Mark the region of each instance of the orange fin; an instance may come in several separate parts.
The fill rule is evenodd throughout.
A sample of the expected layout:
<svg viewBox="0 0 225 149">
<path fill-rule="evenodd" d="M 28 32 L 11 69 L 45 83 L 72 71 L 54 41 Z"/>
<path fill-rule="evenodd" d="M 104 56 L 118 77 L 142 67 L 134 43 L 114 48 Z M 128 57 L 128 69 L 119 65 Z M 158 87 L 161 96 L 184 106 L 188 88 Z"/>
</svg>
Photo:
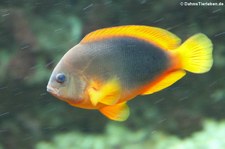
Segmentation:
<svg viewBox="0 0 225 149">
<path fill-rule="evenodd" d="M 180 44 L 181 40 L 175 35 L 168 31 L 160 28 L 147 26 L 132 25 L 129 25 L 125 26 L 121 26 L 108 28 L 100 29 L 90 33 L 83 38 L 81 42 L 81 43 L 85 43 L 103 40 L 104 39 L 114 38 L 121 37 L 128 37 L 135 38 L 149 42 L 154 45 L 162 49 L 167 50 L 171 50 L 177 48 Z"/>
<path fill-rule="evenodd" d="M 179 55 L 181 62 L 182 68 L 191 72 L 196 73 L 203 73 L 208 71 L 211 69 L 213 62 L 212 54 L 213 46 L 212 48 L 212 43 L 209 38 L 205 35 L 201 33 L 199 33 L 191 37 L 180 46 L 176 51 Z"/>
<path fill-rule="evenodd" d="M 116 104 L 120 97 L 121 93 L 121 87 L 118 79 L 117 78 L 113 78 L 105 83 L 99 86 L 98 84 L 96 88 L 96 83 L 93 82 L 93 80 L 91 84 L 90 82 L 90 88 L 89 86 L 88 91 L 91 102 L 94 106 L 98 104 L 98 103 L 102 103 L 108 105 L 112 105 Z"/>
<path fill-rule="evenodd" d="M 175 71 L 168 74 L 159 81 L 157 82 L 146 91 L 143 93 L 142 94 L 142 95 L 151 94 L 155 92 L 157 92 L 168 87 L 183 77 L 186 73 L 186 72 L 182 70 L 177 70 L 179 71 Z"/>
<path fill-rule="evenodd" d="M 128 118 L 130 111 L 129 113 L 129 108 L 126 103 L 127 102 L 123 102 L 123 103 L 116 104 L 111 106 L 106 106 L 102 108 L 99 109 L 100 112 L 107 117 L 112 120 L 119 121 L 124 121 Z"/>
</svg>

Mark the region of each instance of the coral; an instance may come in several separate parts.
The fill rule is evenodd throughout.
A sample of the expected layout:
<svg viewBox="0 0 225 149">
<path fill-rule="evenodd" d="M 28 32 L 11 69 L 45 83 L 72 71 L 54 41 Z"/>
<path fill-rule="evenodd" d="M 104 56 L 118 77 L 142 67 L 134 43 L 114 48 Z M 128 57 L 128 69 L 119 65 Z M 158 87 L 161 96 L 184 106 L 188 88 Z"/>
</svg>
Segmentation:
<svg viewBox="0 0 225 149">
<path fill-rule="evenodd" d="M 6 51 L 2 50 L 0 50 L 0 81 L 1 83 L 3 79 L 4 80 L 6 76 L 6 71 L 4 71 L 8 68 L 7 67 L 9 61 L 10 53 Z"/>
<path fill-rule="evenodd" d="M 179 139 L 179 138 L 175 136 L 171 136 L 163 134 L 158 133 L 156 137 L 160 137 L 160 143 L 157 143 L 153 146 L 155 146 L 155 149 L 165 149 L 163 148 L 172 149 L 203 149 L 201 148 L 208 149 L 213 149 L 211 148 L 219 149 L 223 149 L 225 145 L 225 141 L 221 138 L 224 138 L 225 132 L 225 121 L 220 122 L 216 122 L 212 120 L 205 120 L 203 126 L 203 130 L 192 134 L 191 136 L 185 139 Z"/>
<path fill-rule="evenodd" d="M 85 148 L 89 149 L 93 148 L 94 149 L 103 149 L 106 147 L 104 141 L 105 138 L 102 136 L 94 135 L 90 135 L 86 136 L 78 132 L 70 132 L 72 133 L 63 134 L 55 136 L 52 142 L 42 142 L 37 144 L 36 149 L 64 149 L 62 148 L 69 149 L 87 149 Z"/>
<path fill-rule="evenodd" d="M 55 55 L 60 55 L 60 56 L 77 43 L 81 39 L 82 24 L 80 19 L 74 15 L 68 14 L 63 14 L 63 12 L 59 11 L 53 11 L 53 12 L 43 17 L 37 16 L 35 16 L 35 20 L 32 15 L 32 17 L 28 19 L 30 20 L 32 29 L 36 35 L 37 41 L 39 45 L 42 50 L 50 50 L 51 53 L 55 53 Z"/>
<path fill-rule="evenodd" d="M 26 82 L 29 84 L 37 84 L 43 81 L 47 81 L 48 77 L 50 76 L 51 72 L 48 68 L 47 70 L 46 64 L 43 58 L 39 58 L 37 61 L 37 65 L 36 63 L 35 67 L 33 67 L 34 70 L 33 75 L 26 78 Z"/>
<path fill-rule="evenodd" d="M 110 123 L 106 128 L 105 133 L 103 134 L 92 134 L 90 135 L 82 133 L 78 131 L 62 134 L 56 135 L 51 142 L 41 142 L 36 145 L 36 149 L 60 149 L 64 148 L 69 149 L 103 149 L 107 148 L 108 149 L 119 148 L 124 145 L 127 144 L 132 143 L 139 142 L 144 139 L 148 132 L 144 131 L 139 131 L 133 132 L 128 129 L 124 127 L 122 127 L 118 124 L 114 123 Z"/>
<path fill-rule="evenodd" d="M 14 8 L 13 9 L 9 9 L 9 12 L 10 14 L 8 18 L 8 23 L 9 23 L 12 30 L 13 36 L 16 44 L 21 48 L 18 49 L 25 48 L 22 50 L 33 51 L 38 48 L 38 46 L 36 42 L 36 38 L 32 31 L 30 27 L 30 25 L 28 21 L 24 11 L 22 9 L 18 9 Z"/>
<path fill-rule="evenodd" d="M 205 120 L 203 126 L 203 130 L 193 133 L 190 137 L 183 139 L 178 138 L 177 136 L 171 135 L 156 131 L 150 132 L 146 129 L 142 129 L 138 131 L 132 131 L 115 123 L 109 123 L 103 135 L 95 134 L 85 134 L 77 131 L 68 133 L 60 134 L 55 136 L 52 141 L 46 142 L 47 141 L 40 142 L 36 145 L 36 149 L 60 149 L 64 148 L 69 149 L 113 149 L 117 148 L 124 149 L 141 149 L 139 148 L 148 149 L 148 148 L 155 149 L 202 149 L 202 148 L 206 149 L 210 149 L 214 148 L 219 149 L 223 149 L 225 145 L 225 141 L 223 140 L 225 133 L 225 121 L 218 122 L 211 120 Z"/>
<path fill-rule="evenodd" d="M 0 69 L 1 67 L 0 76 L 0 82 L 3 82 L 5 77 L 6 78 L 14 80 L 19 80 L 27 84 L 31 85 L 35 84 L 39 84 L 44 81 L 46 82 L 50 75 L 52 69 L 48 69 L 48 64 L 50 59 L 55 61 L 49 63 L 53 63 L 55 65 L 65 52 L 79 41 L 81 36 L 82 26 L 81 22 L 79 18 L 73 15 L 69 14 L 64 14 L 60 11 L 54 11 L 44 17 L 36 16 L 32 12 L 28 15 L 25 10 L 17 8 L 13 8 L 9 9 L 1 9 L 0 14 L 9 13 L 5 17 L 5 19 L 1 19 L 0 22 L 2 22 L 6 25 L 0 27 L 1 28 L 12 31 L 4 34 L 11 34 L 15 44 L 6 48 L 13 49 L 10 53 L 6 50 L 0 50 Z"/>
</svg>

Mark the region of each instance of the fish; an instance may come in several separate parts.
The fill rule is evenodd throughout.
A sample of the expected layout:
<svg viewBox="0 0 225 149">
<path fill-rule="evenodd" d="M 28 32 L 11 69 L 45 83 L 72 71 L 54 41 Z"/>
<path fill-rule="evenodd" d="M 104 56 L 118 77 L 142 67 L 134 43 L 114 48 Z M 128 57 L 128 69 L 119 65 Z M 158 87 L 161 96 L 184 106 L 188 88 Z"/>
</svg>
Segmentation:
<svg viewBox="0 0 225 149">
<path fill-rule="evenodd" d="M 148 95 L 162 90 L 170 86 L 185 76 L 187 72 L 199 74 L 207 72 L 210 70 L 213 64 L 213 56 L 212 58 L 213 45 L 211 41 L 205 34 L 201 33 L 195 34 L 182 43 L 180 38 L 174 34 L 164 29 L 156 27 L 140 25 L 126 25 L 99 29 L 88 34 L 76 45 L 67 51 L 55 67 L 50 77 L 47 87 L 47 91 L 61 100 L 75 107 L 93 110 L 97 110 L 109 119 L 117 121 L 124 121 L 128 118 L 130 111 L 127 102 L 139 95 Z"/>
</svg>

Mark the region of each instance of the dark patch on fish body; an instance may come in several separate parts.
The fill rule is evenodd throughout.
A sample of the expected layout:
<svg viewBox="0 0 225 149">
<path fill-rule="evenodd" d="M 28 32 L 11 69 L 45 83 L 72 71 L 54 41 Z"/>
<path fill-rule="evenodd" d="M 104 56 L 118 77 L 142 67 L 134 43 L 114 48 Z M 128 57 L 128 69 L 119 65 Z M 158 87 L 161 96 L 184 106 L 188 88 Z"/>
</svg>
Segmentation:
<svg viewBox="0 0 225 149">
<path fill-rule="evenodd" d="M 135 88 L 147 84 L 157 76 L 167 69 L 170 63 L 168 56 L 165 51 L 147 42 L 133 38 L 113 38 L 100 41 L 81 44 L 78 48 L 80 49 L 74 49 L 76 59 L 74 63 L 76 67 L 76 69 L 83 70 L 84 75 L 88 76 L 91 78 L 94 76 L 98 78 L 102 78 L 105 80 L 109 79 L 114 76 L 117 76 L 120 80 L 123 86 L 127 88 Z"/>
</svg>

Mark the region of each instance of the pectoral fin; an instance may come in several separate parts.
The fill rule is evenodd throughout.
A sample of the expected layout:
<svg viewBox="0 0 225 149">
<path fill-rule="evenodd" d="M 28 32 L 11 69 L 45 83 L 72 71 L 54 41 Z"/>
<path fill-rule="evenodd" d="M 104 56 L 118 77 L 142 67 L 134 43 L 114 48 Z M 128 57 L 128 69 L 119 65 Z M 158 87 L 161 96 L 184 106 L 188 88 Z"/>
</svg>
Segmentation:
<svg viewBox="0 0 225 149">
<path fill-rule="evenodd" d="M 124 121 L 128 118 L 129 114 L 129 108 L 126 103 L 127 102 L 122 102 L 124 103 L 120 103 L 115 105 L 110 106 L 106 106 L 98 110 L 101 112 L 101 113 L 107 117 L 112 120 L 119 121 Z"/>
<path fill-rule="evenodd" d="M 148 90 L 147 90 L 143 93 L 142 94 L 142 95 L 151 94 L 155 92 L 159 91 L 168 87 L 183 77 L 186 73 L 186 72 L 182 70 L 177 70 L 179 71 L 175 71 L 170 73 L 166 75 L 161 79 L 156 81 L 152 86 L 150 86 Z"/>
<path fill-rule="evenodd" d="M 121 87 L 118 79 L 116 78 L 114 78 L 104 83 L 99 85 L 99 83 L 93 82 L 91 83 L 89 88 L 88 91 L 91 102 L 93 105 L 97 105 L 98 103 L 102 103 L 108 105 L 112 105 L 116 104 L 120 97 L 121 93 Z"/>
</svg>

